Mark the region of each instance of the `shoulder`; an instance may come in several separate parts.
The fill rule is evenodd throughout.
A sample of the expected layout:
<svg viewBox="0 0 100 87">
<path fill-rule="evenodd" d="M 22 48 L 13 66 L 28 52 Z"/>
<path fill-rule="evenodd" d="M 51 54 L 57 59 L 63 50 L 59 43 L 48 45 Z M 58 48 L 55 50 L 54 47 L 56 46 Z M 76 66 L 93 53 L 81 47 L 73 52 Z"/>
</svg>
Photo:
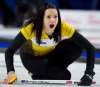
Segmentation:
<svg viewBox="0 0 100 87">
<path fill-rule="evenodd" d="M 22 27 L 27 28 L 33 28 L 34 26 L 34 24 L 32 23 L 28 23 L 30 24 L 26 24 Z"/>
<path fill-rule="evenodd" d="M 63 20 L 61 20 L 61 27 L 64 28 L 74 28 L 74 26 L 68 22 Z"/>
<path fill-rule="evenodd" d="M 71 38 L 73 35 L 75 31 L 75 28 L 69 23 L 62 20 L 61 23 L 61 35 L 65 37 L 66 36 L 68 37 L 66 38 Z"/>
<path fill-rule="evenodd" d="M 29 23 L 31 24 L 24 25 L 19 29 L 22 31 L 31 31 L 34 26 L 34 24 L 33 23 Z"/>
<path fill-rule="evenodd" d="M 32 23 L 28 24 L 27 26 L 23 26 L 20 30 L 20 31 L 26 39 L 27 39 L 31 38 L 34 34 L 33 28 L 34 26 L 34 24 Z"/>
<path fill-rule="evenodd" d="M 61 23 L 61 30 L 75 30 L 75 27 L 73 25 L 66 21 L 62 20 Z"/>
</svg>

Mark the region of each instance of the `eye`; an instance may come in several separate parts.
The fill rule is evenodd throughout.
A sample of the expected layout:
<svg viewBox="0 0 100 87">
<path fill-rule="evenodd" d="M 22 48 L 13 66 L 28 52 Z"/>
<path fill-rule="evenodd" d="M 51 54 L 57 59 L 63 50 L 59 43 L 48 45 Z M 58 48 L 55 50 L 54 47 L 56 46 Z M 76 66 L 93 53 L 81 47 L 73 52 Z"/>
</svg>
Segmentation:
<svg viewBox="0 0 100 87">
<path fill-rule="evenodd" d="M 57 18 L 59 16 L 54 16 L 54 18 Z"/>
<path fill-rule="evenodd" d="M 46 17 L 50 19 L 51 17 L 52 16 L 48 16 Z"/>
</svg>

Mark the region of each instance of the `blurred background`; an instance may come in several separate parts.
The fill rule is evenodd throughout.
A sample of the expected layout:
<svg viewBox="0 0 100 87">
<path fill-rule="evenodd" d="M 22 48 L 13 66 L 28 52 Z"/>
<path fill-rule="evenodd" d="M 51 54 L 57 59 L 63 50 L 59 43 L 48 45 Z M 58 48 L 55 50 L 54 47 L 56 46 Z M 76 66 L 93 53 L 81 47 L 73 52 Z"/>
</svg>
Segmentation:
<svg viewBox="0 0 100 87">
<path fill-rule="evenodd" d="M 23 23 L 31 17 L 35 17 L 36 13 L 39 7 L 40 9 L 41 7 L 41 5 L 45 2 L 47 2 L 55 4 L 60 10 L 61 14 L 61 18 L 66 21 L 70 23 L 83 35 L 96 47 L 96 63 L 100 63 L 100 33 L 99 35 L 100 29 L 100 0 L 0 0 L 0 52 L 5 52 L 5 49 L 10 45 L 11 45 L 13 38 L 15 37 Z M 85 50 L 82 54 L 82 58 L 80 58 L 82 62 L 85 61 L 85 57 L 86 55 Z"/>
</svg>

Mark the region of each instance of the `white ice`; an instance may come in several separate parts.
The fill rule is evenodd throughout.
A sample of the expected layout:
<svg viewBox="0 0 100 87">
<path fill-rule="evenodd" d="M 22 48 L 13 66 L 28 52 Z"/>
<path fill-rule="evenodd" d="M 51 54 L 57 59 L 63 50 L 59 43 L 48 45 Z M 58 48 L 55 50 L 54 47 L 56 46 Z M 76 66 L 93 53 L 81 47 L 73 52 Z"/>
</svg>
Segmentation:
<svg viewBox="0 0 100 87">
<path fill-rule="evenodd" d="M 20 59 L 19 55 L 14 55 L 14 61 L 15 69 L 18 79 L 19 80 L 23 80 L 23 79 L 27 80 L 31 80 L 31 78 L 27 72 L 27 71 L 23 66 Z M 82 76 L 83 76 L 85 69 L 86 64 L 84 63 L 78 63 L 76 62 L 74 63 L 69 66 L 69 70 L 71 71 L 72 75 L 72 80 L 79 81 Z M 69 86 L 63 85 L 4 85 L 0 84 L 0 87 L 69 87 Z M 4 58 L 4 53 L 0 53 L 0 81 L 4 79 L 6 75 L 6 68 Z M 100 87 L 99 79 L 100 79 L 100 73 L 99 75 L 100 71 L 100 65 L 99 64 L 95 64 L 95 69 L 94 70 L 96 73 L 94 77 L 94 80 L 99 83 L 97 83 L 99 86 L 91 86 L 94 87 Z M 74 87 L 77 87 L 75 85 Z M 70 86 L 71 87 L 72 87 L 74 86 Z"/>
</svg>

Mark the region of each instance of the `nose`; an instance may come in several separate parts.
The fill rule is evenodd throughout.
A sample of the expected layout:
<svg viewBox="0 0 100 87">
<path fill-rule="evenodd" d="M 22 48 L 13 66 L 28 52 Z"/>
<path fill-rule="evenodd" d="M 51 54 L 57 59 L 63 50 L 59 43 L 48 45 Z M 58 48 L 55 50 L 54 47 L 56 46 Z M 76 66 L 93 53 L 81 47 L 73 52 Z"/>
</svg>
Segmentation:
<svg viewBox="0 0 100 87">
<path fill-rule="evenodd" d="M 51 17 L 51 22 L 54 22 L 55 20 L 55 18 L 53 17 Z"/>
</svg>

